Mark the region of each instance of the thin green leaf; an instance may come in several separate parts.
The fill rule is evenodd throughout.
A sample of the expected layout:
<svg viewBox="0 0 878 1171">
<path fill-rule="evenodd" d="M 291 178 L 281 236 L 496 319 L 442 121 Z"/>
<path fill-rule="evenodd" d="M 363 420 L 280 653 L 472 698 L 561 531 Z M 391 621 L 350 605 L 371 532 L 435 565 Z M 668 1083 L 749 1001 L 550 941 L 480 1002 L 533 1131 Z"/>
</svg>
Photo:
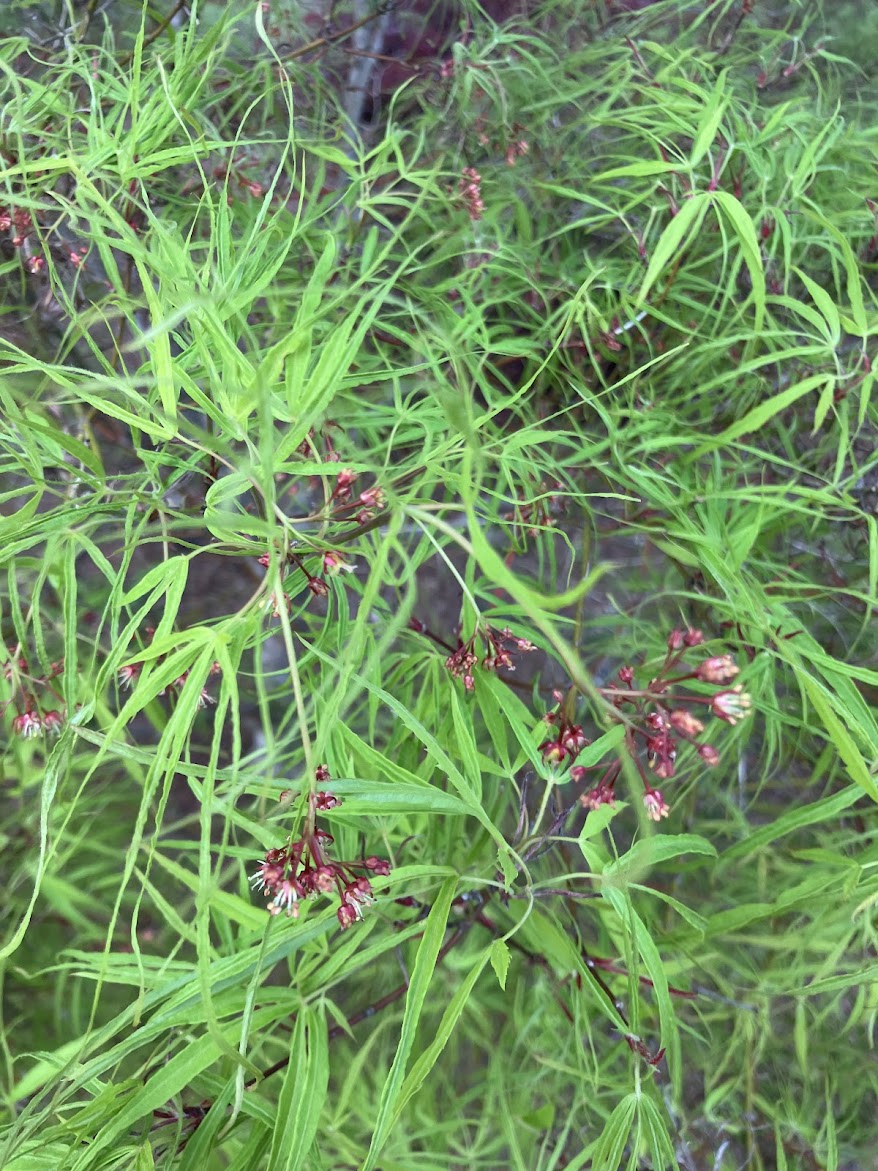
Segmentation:
<svg viewBox="0 0 878 1171">
<path fill-rule="evenodd" d="M 436 962 L 445 936 L 447 922 L 457 885 L 457 879 L 447 879 L 443 884 L 427 918 L 408 988 L 398 1046 L 381 1094 L 370 1147 L 362 1166 L 362 1171 L 373 1171 L 378 1157 L 389 1137 L 403 1091 L 406 1069 L 416 1037 L 417 1027 L 428 991 L 435 975 Z"/>
<path fill-rule="evenodd" d="M 317 1133 L 329 1079 L 328 1033 L 324 1013 L 319 1009 L 303 1005 L 298 1012 L 290 1046 L 289 1059 L 278 1101 L 277 1116 L 266 1171 L 297 1171 L 310 1165 L 310 1153 Z"/>
<path fill-rule="evenodd" d="M 635 302 L 637 308 L 646 305 L 649 294 L 660 277 L 667 274 L 669 268 L 685 249 L 687 245 L 698 232 L 711 201 L 710 195 L 699 191 L 685 201 L 677 213 L 666 226 L 651 252 L 648 267 Z"/>
</svg>

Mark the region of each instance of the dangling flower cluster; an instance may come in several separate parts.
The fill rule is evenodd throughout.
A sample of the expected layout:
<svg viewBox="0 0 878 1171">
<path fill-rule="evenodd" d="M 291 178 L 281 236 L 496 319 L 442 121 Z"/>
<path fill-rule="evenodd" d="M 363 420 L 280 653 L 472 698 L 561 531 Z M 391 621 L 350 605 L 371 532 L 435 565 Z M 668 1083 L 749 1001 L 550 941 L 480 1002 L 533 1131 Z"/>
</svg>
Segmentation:
<svg viewBox="0 0 878 1171">
<path fill-rule="evenodd" d="M 22 207 L 0 205 L 0 232 L 8 235 L 10 244 L 19 254 L 26 270 L 33 275 L 37 275 L 44 271 L 47 261 L 38 232 L 43 226 L 31 211 Z M 90 250 L 86 245 L 72 245 L 68 242 L 59 243 L 56 238 L 53 244 L 50 240 L 50 248 L 57 261 L 67 261 L 74 267 L 80 266 Z"/>
<path fill-rule="evenodd" d="M 498 631 L 487 625 L 478 628 L 466 642 L 458 638 L 458 645 L 445 660 L 445 665 L 454 678 L 462 678 L 466 689 L 473 690 L 475 685 L 474 671 L 480 665 L 483 670 L 495 672 L 501 668 L 511 671 L 515 670 L 513 654 L 517 652 L 528 653 L 537 648 L 527 639 L 516 637 L 508 626 Z M 437 637 L 431 634 L 422 623 L 415 619 L 411 623 L 412 628 L 441 642 Z M 480 637 L 483 643 L 485 652 L 480 662 L 476 647 Z"/>
<path fill-rule="evenodd" d="M 643 800 L 648 816 L 656 822 L 668 816 L 671 810 L 661 790 L 652 786 L 651 776 L 667 782 L 675 775 L 678 750 L 681 743 L 690 743 L 705 764 L 713 768 L 721 759 L 715 748 L 701 739 L 706 726 L 689 708 L 700 704 L 713 716 L 733 726 L 751 712 L 752 702 L 741 686 L 723 687 L 738 675 L 739 668 L 729 654 L 705 658 L 684 673 L 677 674 L 686 656 L 705 641 L 700 629 L 674 630 L 667 640 L 667 653 L 659 674 L 642 689 L 634 688 L 634 668 L 625 665 L 618 672 L 618 686 L 600 688 L 601 693 L 618 709 L 626 709 L 625 743 L 628 755 L 636 762 L 644 784 Z M 597 784 L 579 799 L 588 810 L 615 803 L 615 785 L 621 772 L 621 763 L 617 761 L 605 769 Z M 566 754 L 564 741 L 549 741 L 539 747 L 547 760 L 547 752 L 554 751 L 556 760 L 563 760 Z M 720 687 L 710 696 L 689 691 L 681 695 L 680 687 L 694 682 Z M 570 771 L 570 778 L 579 783 L 585 780 L 589 769 L 575 765 Z M 646 772 L 640 749 L 645 750 Z"/>
<path fill-rule="evenodd" d="M 470 218 L 474 222 L 482 218 L 485 210 L 485 206 L 481 192 L 481 177 L 478 171 L 472 167 L 465 167 L 458 182 L 458 193 Z"/>
<path fill-rule="evenodd" d="M 563 712 L 550 712 L 545 713 L 543 720 L 557 730 L 556 734 L 539 745 L 539 750 L 544 761 L 552 765 L 559 765 L 573 760 L 590 742 L 584 734 L 582 726 L 571 722 Z M 559 702 L 564 699 L 562 693 L 556 692 L 555 697 Z"/>
<path fill-rule="evenodd" d="M 352 497 L 352 487 L 358 477 L 358 473 L 349 468 L 342 468 L 337 474 L 335 487 L 332 493 L 332 501 L 338 504 L 346 504 L 350 502 Z"/>
<path fill-rule="evenodd" d="M 508 166 L 514 166 L 518 158 L 523 157 L 529 153 L 529 144 L 526 139 L 520 138 L 507 143 L 505 154 L 505 161 Z M 520 128 L 514 127 L 515 131 Z"/>
<path fill-rule="evenodd" d="M 321 597 L 327 596 L 329 592 L 329 586 L 323 578 L 314 575 L 306 567 L 301 557 L 291 550 L 288 549 L 282 570 L 285 574 L 289 566 L 296 566 L 305 576 L 307 587 L 314 596 Z M 279 617 L 283 608 L 288 609 L 292 604 L 291 596 L 284 591 L 273 591 L 268 596 L 268 603 L 273 617 Z M 258 563 L 266 569 L 270 566 L 272 558 L 271 553 L 265 553 L 258 558 Z"/>
<path fill-rule="evenodd" d="M 359 496 L 358 501 L 361 506 L 357 514 L 357 521 L 361 525 L 372 519 L 385 505 L 385 495 L 381 487 L 376 485 L 371 488 L 364 490 Z"/>
<path fill-rule="evenodd" d="M 368 874 L 387 876 L 391 871 L 390 863 L 373 855 L 358 861 L 338 861 L 330 859 L 328 851 L 333 841 L 332 835 L 317 825 L 317 815 L 338 807 L 342 802 L 329 792 L 322 790 L 310 793 L 302 835 L 287 846 L 268 850 L 258 870 L 251 878 L 254 888 L 263 892 L 270 900 L 267 910 L 274 915 L 284 912 L 290 917 L 298 918 L 300 902 L 305 898 L 312 899 L 324 894 L 338 894 L 339 905 L 336 915 L 341 928 L 346 929 L 363 917 L 363 907 L 375 902 Z M 314 775 L 319 784 L 331 780 L 326 766 L 320 766 Z"/>
<path fill-rule="evenodd" d="M 357 508 L 356 519 L 359 524 L 364 524 L 371 519 L 384 507 L 386 499 L 383 489 L 377 484 L 361 492 L 355 500 L 352 487 L 358 478 L 358 472 L 343 467 L 337 474 L 336 483 L 331 496 L 332 503 L 336 506 L 334 514 L 337 518 L 352 508 Z"/>
<path fill-rule="evenodd" d="M 36 230 L 36 222 L 31 212 L 25 208 L 0 206 L 0 231 L 8 233 L 12 247 L 20 252 L 26 269 L 32 274 L 38 274 L 45 266 L 45 259 L 41 252 L 34 252 L 31 242 Z"/>
<path fill-rule="evenodd" d="M 290 549 L 286 555 L 284 570 L 290 566 L 297 568 L 304 574 L 307 586 L 311 593 L 318 597 L 326 597 L 329 593 L 329 586 L 324 577 L 317 576 L 308 570 L 302 557 Z M 353 564 L 346 562 L 340 552 L 328 550 L 322 554 L 322 573 L 329 578 L 343 572 L 353 572 L 355 568 Z M 268 596 L 273 617 L 279 617 L 282 603 L 279 594 L 273 593 Z M 270 566 L 272 558 L 271 553 L 265 553 L 258 558 L 258 563 L 266 569 Z M 283 593 L 283 601 L 288 608 L 292 603 L 289 594 Z"/>
<path fill-rule="evenodd" d="M 458 640 L 459 646 L 445 659 L 445 666 L 454 678 L 462 678 L 466 690 L 473 690 L 475 686 L 473 671 L 477 667 L 479 659 L 474 649 L 476 638 L 475 633 L 465 642 Z"/>
<path fill-rule="evenodd" d="M 123 665 L 119 670 L 117 676 L 120 688 L 126 690 L 132 687 L 140 676 L 144 665 L 141 660 Z M 189 671 L 187 670 L 165 687 L 160 694 L 172 697 L 179 696 L 189 677 Z M 207 688 L 203 686 L 196 702 L 196 708 L 199 710 L 215 705 L 216 701 Z M 221 672 L 221 665 L 215 661 L 211 666 L 210 675 L 215 676 Z M 147 641 L 151 641 L 155 634 L 155 628 L 149 626 L 146 630 Z M 156 664 L 160 663 L 168 656 L 162 655 L 153 660 Z"/>
<path fill-rule="evenodd" d="M 9 688 L 10 696 L 0 703 L 0 717 L 10 710 L 15 712 L 11 725 L 13 734 L 24 739 L 43 737 L 51 738 L 60 735 L 66 721 L 66 711 L 61 697 L 52 684 L 64 671 L 64 661 L 51 663 L 48 671 L 38 676 L 31 675 L 26 657 L 19 646 L 7 648 L 7 658 L 2 667 L 2 676 Z"/>
<path fill-rule="evenodd" d="M 375 484 L 355 496 L 353 487 L 358 478 L 358 473 L 348 468 L 340 468 L 336 475 L 336 482 L 329 497 L 328 506 L 321 514 L 326 522 L 346 522 L 349 527 L 352 517 L 362 526 L 372 519 L 385 507 L 386 499 L 382 486 Z M 303 555 L 290 549 L 285 552 L 282 570 L 285 575 L 290 567 L 296 567 L 304 574 L 308 589 L 317 597 L 326 597 L 330 591 L 326 579 L 339 573 L 352 571 L 355 567 L 346 561 L 342 553 L 331 548 L 322 552 L 322 577 L 315 575 L 304 564 Z M 338 454 L 332 447 L 330 438 L 325 432 L 322 439 L 327 450 L 326 459 L 332 462 L 340 462 Z M 315 439 L 312 432 L 299 448 L 300 454 L 311 455 Z M 275 554 L 267 552 L 257 558 L 259 564 L 268 569 Z M 283 599 L 272 596 L 270 600 L 276 617 L 284 600 L 289 601 L 287 597 Z M 297 490 L 295 485 L 288 490 L 294 495 Z"/>
</svg>

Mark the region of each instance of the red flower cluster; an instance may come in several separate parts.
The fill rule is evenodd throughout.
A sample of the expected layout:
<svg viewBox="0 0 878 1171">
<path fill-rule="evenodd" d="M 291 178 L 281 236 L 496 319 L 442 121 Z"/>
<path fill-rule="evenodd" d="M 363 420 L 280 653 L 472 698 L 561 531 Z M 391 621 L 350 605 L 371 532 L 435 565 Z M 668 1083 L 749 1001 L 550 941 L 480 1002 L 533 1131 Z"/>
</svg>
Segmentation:
<svg viewBox="0 0 878 1171">
<path fill-rule="evenodd" d="M 466 690 L 473 690 L 475 686 L 474 671 L 479 664 L 483 670 L 495 672 L 501 668 L 511 671 L 516 670 L 512 655 L 516 652 L 529 653 L 537 648 L 526 639 L 516 637 L 508 627 L 498 631 L 489 626 L 479 627 L 465 643 L 458 638 L 458 647 L 445 659 L 445 665 L 454 678 L 462 678 Z M 480 661 L 475 647 L 481 636 L 486 652 Z M 414 619 L 412 628 L 428 634 L 426 628 Z"/>
<path fill-rule="evenodd" d="M 458 182 L 458 193 L 471 220 L 475 222 L 482 218 L 485 208 L 481 193 L 481 177 L 478 171 L 472 167 L 465 167 Z"/>
<path fill-rule="evenodd" d="M 288 551 L 284 568 L 291 566 L 298 568 L 305 576 L 308 589 L 317 597 L 326 597 L 329 593 L 329 586 L 324 577 L 315 576 L 306 567 L 302 557 L 292 551 Z M 331 577 L 343 572 L 352 572 L 356 566 L 346 562 L 340 552 L 328 550 L 322 554 L 322 573 Z M 273 616 L 280 616 L 280 598 L 272 593 L 270 600 Z M 258 557 L 258 563 L 265 568 L 270 567 L 272 556 L 269 552 Z M 291 597 L 284 592 L 284 599 L 287 605 L 291 605 Z"/>
<path fill-rule="evenodd" d="M 268 850 L 256 873 L 251 879 L 253 886 L 271 898 L 268 908 L 271 914 L 285 913 L 292 918 L 298 917 L 300 902 L 306 898 L 313 899 L 322 894 L 337 893 L 340 905 L 336 913 L 340 927 L 344 930 L 363 917 L 363 907 L 375 901 L 367 873 L 385 877 L 391 870 L 389 862 L 374 856 L 357 861 L 336 861 L 329 858 L 328 849 L 333 841 L 333 836 L 316 824 L 317 814 L 338 807 L 342 802 L 326 790 L 309 793 L 305 824 L 301 836 L 287 846 Z M 325 765 L 316 770 L 316 779 L 321 783 L 331 779 Z"/>
<path fill-rule="evenodd" d="M 36 222 L 31 212 L 25 208 L 0 206 L 0 231 L 10 233 L 10 244 L 17 250 L 21 250 L 29 271 L 38 272 L 44 266 L 45 261 L 41 254 L 36 254 L 31 250 L 30 239 L 34 234 L 36 229 Z"/>
<path fill-rule="evenodd" d="M 529 143 L 524 139 L 518 139 L 509 143 L 506 148 L 505 155 L 505 161 L 508 166 L 514 166 L 518 158 L 525 156 L 529 151 Z"/>
<path fill-rule="evenodd" d="M 345 510 L 356 507 L 360 510 L 356 514 L 357 523 L 363 524 L 374 517 L 377 512 L 385 506 L 385 495 L 380 485 L 374 485 L 360 493 L 355 501 L 353 493 L 353 485 L 358 478 L 358 473 L 350 469 L 342 468 L 337 475 L 336 482 L 331 499 L 338 506 L 343 506 Z"/>
<path fill-rule="evenodd" d="M 0 232 L 8 234 L 10 244 L 20 255 L 27 271 L 36 276 L 46 268 L 46 257 L 42 250 L 42 243 L 36 232 L 41 226 L 31 211 L 25 208 L 0 205 Z M 56 259 L 69 261 L 74 267 L 78 267 L 83 261 L 89 250 L 88 246 L 73 247 L 67 242 L 59 246 L 56 242 L 53 246 Z"/>
<path fill-rule="evenodd" d="M 22 653 L 21 646 L 7 648 L 8 656 L 2 668 L 3 678 L 9 686 L 10 697 L 0 703 L 0 716 L 11 708 L 16 713 L 12 720 L 12 733 L 25 739 L 41 737 L 52 737 L 60 735 L 66 721 L 66 714 L 61 697 L 51 682 L 64 672 L 64 661 L 52 663 L 48 671 L 38 676 L 31 675 L 27 659 Z M 54 706 L 55 701 L 61 704 L 60 710 Z"/>
<path fill-rule="evenodd" d="M 546 723 L 557 728 L 556 736 L 545 741 L 539 745 L 539 750 L 546 763 L 559 764 L 574 759 L 590 742 L 585 736 L 581 725 L 573 724 L 564 716 L 554 712 L 549 712 L 543 717 Z"/>
<path fill-rule="evenodd" d="M 740 686 L 718 690 L 711 695 L 680 691 L 681 685 L 696 683 L 718 685 L 729 683 L 740 672 L 730 654 L 708 657 L 680 675 L 676 674 L 688 654 L 705 641 L 701 631 L 675 629 L 667 640 L 667 653 L 659 674 L 642 689 L 634 688 L 634 669 L 627 665 L 618 671 L 619 686 L 600 688 L 601 693 L 618 709 L 626 709 L 625 747 L 640 771 L 644 786 L 643 798 L 648 817 L 657 821 L 669 815 L 670 809 L 661 791 L 653 788 L 640 754 L 645 748 L 645 762 L 652 775 L 664 781 L 674 777 L 680 743 L 691 743 L 703 762 L 712 768 L 721 759 L 715 748 L 700 739 L 706 725 L 689 710 L 692 705 L 703 705 L 712 715 L 731 725 L 746 717 L 751 709 L 751 699 Z M 595 809 L 604 804 L 614 804 L 616 782 L 621 772 L 621 762 L 616 761 L 604 771 L 597 784 L 579 799 L 586 808 Z M 562 721 L 557 741 L 547 741 L 539 747 L 545 759 L 559 762 L 571 755 L 582 729 Z M 575 765 L 570 771 L 571 780 L 584 781 L 589 769 Z M 545 718 L 551 723 L 555 718 L 551 713 Z"/>
</svg>

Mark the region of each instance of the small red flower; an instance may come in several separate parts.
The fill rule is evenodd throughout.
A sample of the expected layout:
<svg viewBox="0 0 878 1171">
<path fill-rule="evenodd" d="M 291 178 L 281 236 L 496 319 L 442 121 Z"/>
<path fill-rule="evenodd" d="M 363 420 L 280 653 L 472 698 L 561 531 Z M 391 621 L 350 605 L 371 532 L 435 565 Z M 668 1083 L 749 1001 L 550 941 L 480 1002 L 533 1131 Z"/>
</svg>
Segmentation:
<svg viewBox="0 0 878 1171">
<path fill-rule="evenodd" d="M 740 720 L 746 718 L 749 714 L 752 706 L 752 702 L 749 696 L 740 685 L 732 689 L 720 692 L 713 696 L 710 707 L 713 714 L 733 726 Z"/>
<path fill-rule="evenodd" d="M 250 877 L 250 881 L 256 890 L 270 892 L 276 890 L 283 879 L 286 859 L 286 853 L 281 850 L 269 850 L 256 873 Z"/>
<path fill-rule="evenodd" d="M 720 763 L 720 757 L 718 752 L 710 745 L 700 745 L 697 750 L 698 754 L 709 766 L 714 767 Z"/>
<path fill-rule="evenodd" d="M 314 799 L 314 807 L 319 811 L 327 811 L 339 807 L 342 803 L 340 799 L 330 793 L 321 791 L 316 793 Z"/>
<path fill-rule="evenodd" d="M 369 509 L 382 507 L 385 502 L 385 496 L 383 490 L 377 486 L 373 487 L 363 491 L 359 497 L 359 502 Z"/>
<path fill-rule="evenodd" d="M 335 867 L 328 865 L 317 867 L 311 875 L 310 887 L 314 893 L 331 893 L 335 887 L 337 877 Z"/>
<path fill-rule="evenodd" d="M 345 562 L 339 552 L 327 551 L 323 557 L 323 573 L 330 576 L 342 571 L 347 572 L 353 572 L 355 568 L 353 564 Z"/>
<path fill-rule="evenodd" d="M 699 680 L 710 683 L 724 683 L 729 682 L 738 674 L 740 670 L 730 655 L 710 657 L 703 661 L 696 670 L 695 675 Z"/>
<path fill-rule="evenodd" d="M 579 725 L 569 725 L 562 731 L 561 740 L 566 750 L 571 756 L 575 756 L 584 748 L 588 746 L 590 742 L 584 735 L 583 728 Z"/>
<path fill-rule="evenodd" d="M 196 707 L 198 710 L 202 710 L 209 706 L 214 706 L 217 702 L 215 698 L 209 694 L 206 688 L 203 688 L 196 702 Z"/>
<path fill-rule="evenodd" d="M 269 907 L 270 913 L 277 914 L 285 910 L 289 917 L 297 918 L 299 913 L 298 903 L 305 893 L 301 883 L 295 878 L 288 876 L 280 881 L 275 888 L 275 895 Z"/>
<path fill-rule="evenodd" d="M 652 820 L 658 822 L 663 818 L 667 818 L 670 813 L 670 808 L 666 802 L 660 790 L 647 789 L 644 794 L 643 798 L 648 817 Z"/>
<path fill-rule="evenodd" d="M 64 727 L 65 719 L 63 714 L 60 711 L 52 710 L 43 714 L 43 728 L 47 736 L 59 736 Z"/>
<path fill-rule="evenodd" d="M 353 904 L 357 908 L 359 917 L 362 917 L 361 906 L 374 904 L 375 900 L 373 896 L 371 884 L 365 876 L 359 876 L 347 885 L 343 894 L 343 901 Z"/>
<path fill-rule="evenodd" d="M 688 711 L 682 709 L 678 709 L 671 712 L 669 716 L 669 722 L 678 733 L 688 738 L 692 738 L 704 731 L 704 724 Z"/>
<path fill-rule="evenodd" d="M 41 736 L 44 731 L 43 722 L 38 712 L 30 709 L 14 718 L 12 725 L 13 733 L 27 739 Z"/>
<path fill-rule="evenodd" d="M 549 764 L 555 764 L 560 763 L 570 755 L 569 750 L 558 740 L 549 740 L 540 744 L 538 749 L 544 761 Z"/>
<path fill-rule="evenodd" d="M 125 665 L 119 669 L 118 676 L 119 686 L 124 689 L 129 689 L 139 676 L 142 669 L 142 663 L 134 663 Z"/>
<path fill-rule="evenodd" d="M 339 925 L 343 931 L 353 925 L 358 919 L 362 917 L 357 908 L 348 903 L 342 903 L 336 912 Z"/>
<path fill-rule="evenodd" d="M 615 795 L 613 789 L 602 783 L 591 790 L 581 795 L 580 800 L 581 804 L 587 809 L 592 811 L 597 809 L 602 805 L 606 804 L 615 808 Z"/>
</svg>

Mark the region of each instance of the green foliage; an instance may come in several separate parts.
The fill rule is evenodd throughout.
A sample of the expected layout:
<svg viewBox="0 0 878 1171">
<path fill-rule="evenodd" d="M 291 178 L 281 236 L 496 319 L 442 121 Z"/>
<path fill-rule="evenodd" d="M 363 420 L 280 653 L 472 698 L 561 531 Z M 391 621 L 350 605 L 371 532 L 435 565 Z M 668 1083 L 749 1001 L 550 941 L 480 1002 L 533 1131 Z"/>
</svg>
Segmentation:
<svg viewBox="0 0 878 1171">
<path fill-rule="evenodd" d="M 4 917 L 0 1166 L 9 1171 L 136 1169 L 487 1168 L 862 1167 L 873 1154 L 876 903 L 878 462 L 873 394 L 876 246 L 874 102 L 841 105 L 860 75 L 815 17 L 668 0 L 625 15 L 620 4 L 535 4 L 529 16 L 497 27 L 475 11 L 445 64 L 353 113 L 339 74 L 369 49 L 318 30 L 303 5 L 208 4 L 171 22 L 130 4 L 49 6 L 0 40 L 0 536 L 2 540 Z M 270 868 L 296 848 L 325 884 L 283 889 Z M 386 19 L 354 3 L 337 18 Z"/>
</svg>

